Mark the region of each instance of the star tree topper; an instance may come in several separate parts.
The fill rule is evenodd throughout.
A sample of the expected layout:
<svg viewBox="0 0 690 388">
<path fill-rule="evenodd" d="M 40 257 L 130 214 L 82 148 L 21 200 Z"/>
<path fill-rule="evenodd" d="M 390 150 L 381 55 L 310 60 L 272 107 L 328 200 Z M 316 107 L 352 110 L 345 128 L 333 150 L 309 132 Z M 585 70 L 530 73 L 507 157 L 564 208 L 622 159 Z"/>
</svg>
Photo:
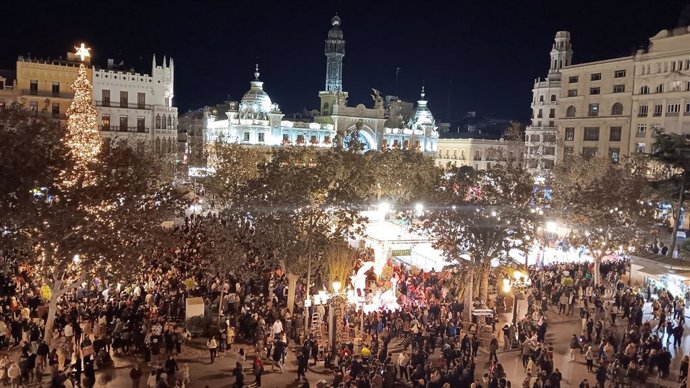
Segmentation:
<svg viewBox="0 0 690 388">
<path fill-rule="evenodd" d="M 83 62 L 86 57 L 90 57 L 90 50 L 92 49 L 85 47 L 85 43 L 81 43 L 80 47 L 75 46 L 75 55 L 80 57 L 80 60 Z"/>
</svg>

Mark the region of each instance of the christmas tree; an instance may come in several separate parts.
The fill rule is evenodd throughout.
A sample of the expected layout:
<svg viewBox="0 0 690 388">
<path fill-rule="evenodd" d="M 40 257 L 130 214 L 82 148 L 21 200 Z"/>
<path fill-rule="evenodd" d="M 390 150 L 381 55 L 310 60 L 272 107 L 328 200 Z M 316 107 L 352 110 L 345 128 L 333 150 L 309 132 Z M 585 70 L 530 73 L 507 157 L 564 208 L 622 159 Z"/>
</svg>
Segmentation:
<svg viewBox="0 0 690 388">
<path fill-rule="evenodd" d="M 74 164 L 73 170 L 65 172 L 64 182 L 68 187 L 80 181 L 85 185 L 89 183 L 89 177 L 90 165 L 97 161 L 101 152 L 102 142 L 97 120 L 97 111 L 92 103 L 92 96 L 93 88 L 87 77 L 86 67 L 81 63 L 78 74 L 71 87 L 74 92 L 74 98 L 67 112 L 67 129 L 64 140 Z"/>
</svg>

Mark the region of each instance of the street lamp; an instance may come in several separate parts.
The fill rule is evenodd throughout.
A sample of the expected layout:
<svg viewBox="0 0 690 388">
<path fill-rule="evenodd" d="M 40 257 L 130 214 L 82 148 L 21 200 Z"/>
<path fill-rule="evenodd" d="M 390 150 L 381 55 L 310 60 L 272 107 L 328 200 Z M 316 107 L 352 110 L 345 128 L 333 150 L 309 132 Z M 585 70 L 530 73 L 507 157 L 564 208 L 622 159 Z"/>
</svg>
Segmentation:
<svg viewBox="0 0 690 388">
<path fill-rule="evenodd" d="M 518 312 L 518 308 L 517 297 L 519 292 L 526 288 L 528 284 L 525 280 L 527 275 L 519 271 L 515 271 L 512 276 L 516 279 L 514 281 L 509 278 L 503 278 L 503 285 L 502 290 L 507 294 L 513 291 L 513 305 L 512 322 L 514 326 L 517 320 Z"/>
<path fill-rule="evenodd" d="M 415 205 L 415 213 L 417 216 L 421 216 L 423 213 L 424 209 L 424 205 L 422 203 L 418 203 L 416 204 Z"/>
</svg>

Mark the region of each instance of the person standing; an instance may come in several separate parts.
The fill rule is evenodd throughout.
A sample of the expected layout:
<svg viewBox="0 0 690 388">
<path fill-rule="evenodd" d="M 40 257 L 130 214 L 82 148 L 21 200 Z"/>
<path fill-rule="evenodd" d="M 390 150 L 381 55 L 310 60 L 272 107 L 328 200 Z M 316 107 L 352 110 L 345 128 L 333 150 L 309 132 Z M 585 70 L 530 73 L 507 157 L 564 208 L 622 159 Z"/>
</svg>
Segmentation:
<svg viewBox="0 0 690 388">
<path fill-rule="evenodd" d="M 207 346 L 209 350 L 210 360 L 210 364 L 213 364 L 215 360 L 218 345 L 215 337 L 213 336 L 209 338 L 207 342 Z"/>
<path fill-rule="evenodd" d="M 489 361 L 490 363 L 493 359 L 494 360 L 498 363 L 497 351 L 499 346 L 498 341 L 495 335 L 492 335 L 492 338 L 489 345 L 490 354 L 489 357 Z"/>
<path fill-rule="evenodd" d="M 244 376 L 241 363 L 240 362 L 236 362 L 236 366 L 233 370 L 233 375 L 235 378 L 235 387 L 240 388 L 244 387 Z"/>
<path fill-rule="evenodd" d="M 139 388 L 142 375 L 142 371 L 140 366 L 138 365 L 140 364 L 134 364 L 134 365 L 130 371 L 130 378 L 132 381 L 132 388 Z"/>
<path fill-rule="evenodd" d="M 263 372 L 264 366 L 263 362 L 261 359 L 261 357 L 257 356 L 254 361 L 253 366 L 253 371 L 255 378 L 255 386 L 257 387 L 261 387 L 262 383 L 261 382 L 261 376 Z"/>
<path fill-rule="evenodd" d="M 580 348 L 579 342 L 577 336 L 573 334 L 570 341 L 569 348 L 569 361 L 573 362 L 574 361 L 576 360 L 576 355 L 575 350 L 579 348 Z"/>
</svg>

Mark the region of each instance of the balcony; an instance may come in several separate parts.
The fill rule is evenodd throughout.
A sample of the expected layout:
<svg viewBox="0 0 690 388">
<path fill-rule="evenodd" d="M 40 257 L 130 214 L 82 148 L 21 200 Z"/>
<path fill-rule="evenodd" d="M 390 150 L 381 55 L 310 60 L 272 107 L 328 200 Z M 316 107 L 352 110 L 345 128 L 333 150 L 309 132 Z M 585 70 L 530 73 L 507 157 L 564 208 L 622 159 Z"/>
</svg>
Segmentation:
<svg viewBox="0 0 690 388">
<path fill-rule="evenodd" d="M 74 95 L 72 92 L 57 92 L 38 90 L 25 89 L 21 89 L 21 96 L 27 96 L 48 97 L 57 98 L 72 99 Z"/>
<path fill-rule="evenodd" d="M 638 117 L 647 117 L 648 115 L 648 113 L 646 112 L 639 112 L 637 116 Z"/>
<path fill-rule="evenodd" d="M 666 115 L 666 117 L 678 117 L 679 115 L 679 113 L 677 112 L 667 112 Z"/>
<path fill-rule="evenodd" d="M 639 132 L 639 130 L 636 134 L 636 138 L 644 138 L 646 135 L 646 131 L 643 131 Z"/>
<path fill-rule="evenodd" d="M 108 132 L 113 132 L 134 133 L 149 133 L 149 128 L 128 127 L 110 126 L 101 126 L 101 131 Z"/>
<path fill-rule="evenodd" d="M 131 109 L 148 110 L 152 110 L 152 105 L 148 104 L 123 103 L 116 101 L 96 101 L 96 107 L 107 107 L 122 108 Z"/>
</svg>

